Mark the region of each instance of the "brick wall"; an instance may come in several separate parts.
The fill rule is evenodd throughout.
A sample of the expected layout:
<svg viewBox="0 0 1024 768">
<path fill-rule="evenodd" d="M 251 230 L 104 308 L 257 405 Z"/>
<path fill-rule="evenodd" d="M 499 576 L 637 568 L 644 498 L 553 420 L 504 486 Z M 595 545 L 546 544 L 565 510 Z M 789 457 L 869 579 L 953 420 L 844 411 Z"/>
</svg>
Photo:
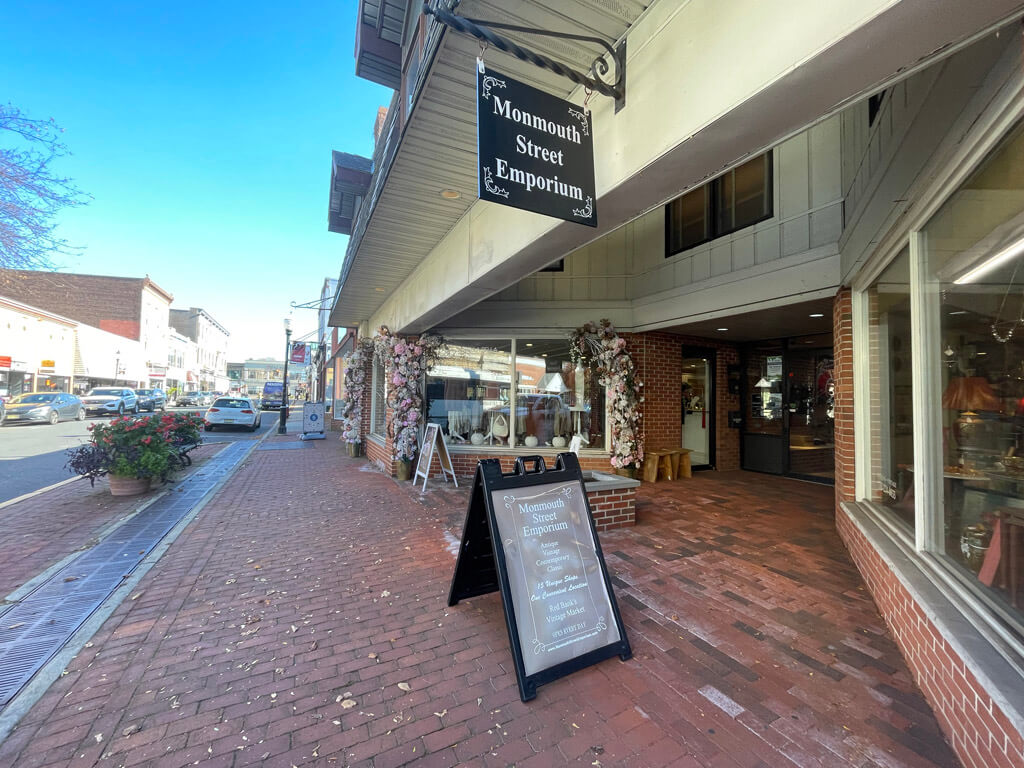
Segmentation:
<svg viewBox="0 0 1024 768">
<path fill-rule="evenodd" d="M 966 768 L 1018 768 L 1024 764 L 1024 739 L 950 645 L 944 639 L 906 588 L 843 510 L 837 509 L 836 521 L 838 530 L 905 658 L 917 684 L 929 702 L 947 738 Z"/>
<path fill-rule="evenodd" d="M 855 494 L 854 396 L 853 389 L 853 340 L 852 295 L 850 289 L 841 289 L 836 295 L 833 308 L 834 358 L 834 406 L 835 484 L 837 501 L 854 500 Z"/>
<path fill-rule="evenodd" d="M 141 298 L 145 280 L 141 278 L 127 278 L 20 270 L 0 270 L 0 294 L 32 306 L 50 311 L 117 335 L 136 340 L 140 339 Z"/>
<path fill-rule="evenodd" d="M 728 393 L 727 366 L 739 364 L 739 349 L 732 345 L 717 343 L 712 340 L 663 332 L 651 332 L 638 334 L 623 334 L 644 385 L 644 402 L 641 406 L 646 446 L 653 448 L 658 446 L 679 447 L 682 441 L 681 394 L 683 346 L 716 350 L 716 357 L 714 411 L 716 435 L 715 440 L 715 468 L 721 470 L 739 469 L 740 463 L 740 430 L 728 427 L 728 411 L 740 409 L 739 396 Z"/>
<path fill-rule="evenodd" d="M 588 493 L 591 510 L 596 529 L 600 532 L 635 525 L 635 514 L 636 492 L 635 488 L 596 491 Z"/>
</svg>

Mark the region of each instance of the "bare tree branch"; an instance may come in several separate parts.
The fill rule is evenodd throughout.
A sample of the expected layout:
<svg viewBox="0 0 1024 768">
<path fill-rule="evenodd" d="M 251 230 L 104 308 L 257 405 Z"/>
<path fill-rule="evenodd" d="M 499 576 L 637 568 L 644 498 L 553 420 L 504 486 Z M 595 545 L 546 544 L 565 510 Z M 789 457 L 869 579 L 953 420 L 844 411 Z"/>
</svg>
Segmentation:
<svg viewBox="0 0 1024 768">
<path fill-rule="evenodd" d="M 83 193 L 67 178 L 56 175 L 50 167 L 54 160 L 70 153 L 60 139 L 61 130 L 53 119 L 43 120 L 29 118 L 13 105 L 0 105 L 0 269 L 55 269 L 54 257 L 75 253 L 77 249 L 55 235 L 56 217 L 61 209 L 87 204 L 91 197 Z"/>
</svg>

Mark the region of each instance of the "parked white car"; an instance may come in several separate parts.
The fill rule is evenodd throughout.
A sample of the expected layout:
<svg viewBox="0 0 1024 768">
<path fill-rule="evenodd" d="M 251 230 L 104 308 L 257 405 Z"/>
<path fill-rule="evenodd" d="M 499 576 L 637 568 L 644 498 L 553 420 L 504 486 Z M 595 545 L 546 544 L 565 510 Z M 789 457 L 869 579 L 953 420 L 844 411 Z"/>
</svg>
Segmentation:
<svg viewBox="0 0 1024 768">
<path fill-rule="evenodd" d="M 204 431 L 213 431 L 214 427 L 221 426 L 235 426 L 244 427 L 252 432 L 261 426 L 261 412 L 251 399 L 238 397 L 221 397 L 215 400 L 204 416 L 205 422 Z"/>
</svg>

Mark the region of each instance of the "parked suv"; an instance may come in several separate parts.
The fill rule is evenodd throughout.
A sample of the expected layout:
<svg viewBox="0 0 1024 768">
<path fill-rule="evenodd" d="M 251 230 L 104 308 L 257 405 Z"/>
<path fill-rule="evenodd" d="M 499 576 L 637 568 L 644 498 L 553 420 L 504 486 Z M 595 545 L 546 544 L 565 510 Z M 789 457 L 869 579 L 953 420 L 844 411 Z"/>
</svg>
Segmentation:
<svg viewBox="0 0 1024 768">
<path fill-rule="evenodd" d="M 134 391 L 138 398 L 139 409 L 153 412 L 157 410 L 165 411 L 167 403 L 167 396 L 161 389 L 139 389 Z"/>
<path fill-rule="evenodd" d="M 132 389 L 120 387 L 100 387 L 89 390 L 82 398 L 88 416 L 99 415 L 122 415 L 126 412 L 139 413 L 139 407 L 138 398 Z"/>
</svg>

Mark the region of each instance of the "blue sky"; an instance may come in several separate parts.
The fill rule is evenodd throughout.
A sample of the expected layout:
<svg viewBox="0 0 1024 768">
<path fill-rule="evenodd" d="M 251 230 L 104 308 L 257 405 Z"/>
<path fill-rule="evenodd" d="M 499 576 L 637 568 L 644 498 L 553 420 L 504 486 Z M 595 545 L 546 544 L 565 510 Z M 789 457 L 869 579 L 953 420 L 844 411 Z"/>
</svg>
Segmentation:
<svg viewBox="0 0 1024 768">
<path fill-rule="evenodd" d="M 58 234 L 84 250 L 80 256 L 61 258 L 62 271 L 141 277 L 146 274 L 175 296 L 174 307 L 201 306 L 231 331 L 231 358 L 283 355 L 283 322 L 291 303 L 317 299 L 324 277 L 337 278 L 348 237 L 326 232 L 331 149 L 371 155 L 376 108 L 388 105 L 392 91 L 354 76 L 354 40 L 358 0 L 302 0 L 294 5 L 268 1 L 148 3 L 26 0 L 5 0 L 0 8 L 0 98 L 36 118 L 55 118 L 73 155 L 61 159 L 55 168 L 95 198 L 87 207 L 61 213 Z M 314 329 L 315 311 L 295 309 L 291 317 L 298 336 Z"/>
</svg>

